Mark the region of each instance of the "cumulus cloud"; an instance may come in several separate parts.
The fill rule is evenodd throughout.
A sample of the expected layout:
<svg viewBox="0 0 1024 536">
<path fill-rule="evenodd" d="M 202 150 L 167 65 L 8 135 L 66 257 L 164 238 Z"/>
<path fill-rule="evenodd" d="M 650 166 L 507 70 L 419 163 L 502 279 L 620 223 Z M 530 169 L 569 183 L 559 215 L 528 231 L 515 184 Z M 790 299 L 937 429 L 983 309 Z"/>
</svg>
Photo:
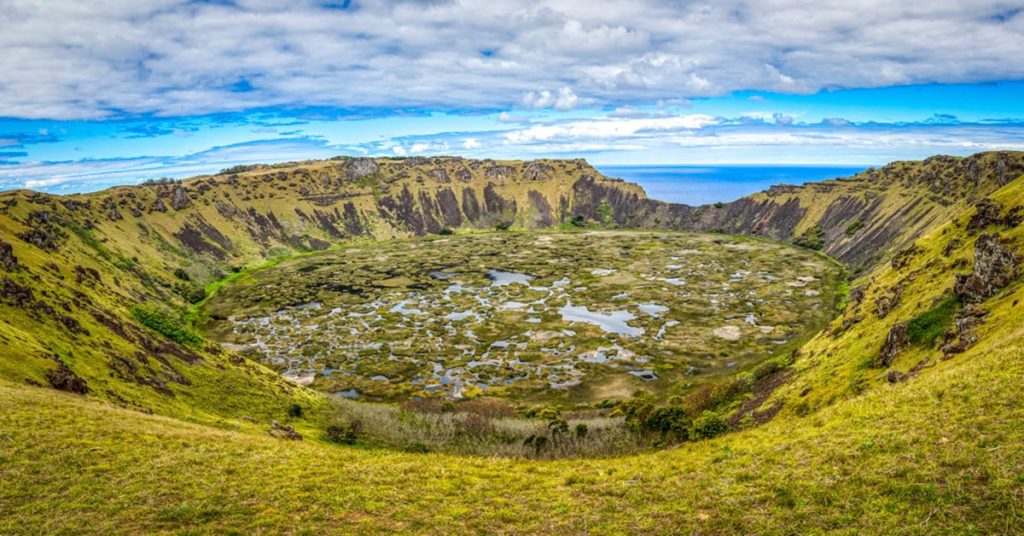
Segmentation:
<svg viewBox="0 0 1024 536">
<path fill-rule="evenodd" d="M 979 82 L 1024 78 L 1024 14 L 1004 0 L 905 2 L 824 0 L 810 9 L 799 0 L 687 2 L 673 0 L 589 1 L 562 0 L 465 2 L 408 0 L 325 2 L 302 0 L 281 4 L 263 0 L 108 2 L 0 0 L 0 71 L 0 117 L 82 119 L 148 115 L 183 116 L 282 106 L 371 107 L 453 109 L 508 109 L 515 106 L 566 110 L 588 103 L 612 106 L 719 95 L 742 89 L 803 94 L 826 88 L 877 87 L 897 84 Z"/>
<path fill-rule="evenodd" d="M 533 110 L 551 108 L 561 111 L 573 110 L 579 104 L 580 100 L 570 87 L 563 87 L 554 92 L 544 90 L 527 92 L 522 98 L 521 103 L 525 108 Z"/>
</svg>

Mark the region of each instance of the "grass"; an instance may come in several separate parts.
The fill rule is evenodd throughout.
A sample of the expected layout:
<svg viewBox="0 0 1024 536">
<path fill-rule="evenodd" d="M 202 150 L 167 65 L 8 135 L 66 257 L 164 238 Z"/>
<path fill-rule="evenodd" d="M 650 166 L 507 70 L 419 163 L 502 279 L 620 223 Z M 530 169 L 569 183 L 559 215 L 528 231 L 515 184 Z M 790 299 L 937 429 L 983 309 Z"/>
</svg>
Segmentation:
<svg viewBox="0 0 1024 536">
<path fill-rule="evenodd" d="M 111 534 L 171 531 L 198 533 L 450 532 L 563 533 L 613 534 L 618 533 L 892 533 L 922 534 L 1017 533 L 1023 530 L 1024 430 L 1012 415 L 1024 400 L 1018 381 L 1024 372 L 1024 353 L 1015 342 L 955 362 L 915 383 L 875 390 L 804 419 L 789 418 L 755 429 L 667 451 L 615 459 L 536 462 L 396 452 L 371 448 L 335 446 L 310 437 L 300 442 L 278 441 L 262 433 L 231 432 L 134 412 L 47 390 L 0 384 L 0 511 L 0 532 L 14 534 L 34 532 Z"/>
<path fill-rule="evenodd" d="M 910 342 L 919 345 L 932 345 L 936 339 L 944 333 L 950 325 L 960 306 L 959 301 L 956 296 L 951 295 L 941 300 L 938 304 L 907 322 L 907 331 Z"/>
</svg>

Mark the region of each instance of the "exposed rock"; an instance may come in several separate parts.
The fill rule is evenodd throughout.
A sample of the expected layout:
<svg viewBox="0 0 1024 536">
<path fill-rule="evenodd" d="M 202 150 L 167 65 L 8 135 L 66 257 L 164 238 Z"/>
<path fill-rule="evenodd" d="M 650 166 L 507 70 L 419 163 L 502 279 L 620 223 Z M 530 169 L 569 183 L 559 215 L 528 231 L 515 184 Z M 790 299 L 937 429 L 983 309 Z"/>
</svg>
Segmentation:
<svg viewBox="0 0 1024 536">
<path fill-rule="evenodd" d="M 428 174 L 430 177 L 439 182 L 445 183 L 449 183 L 450 179 L 445 169 L 441 167 L 438 167 L 431 170 Z"/>
<path fill-rule="evenodd" d="M 509 166 L 495 165 L 485 169 L 485 175 L 487 179 L 500 181 L 504 181 L 510 179 L 514 176 L 514 168 Z"/>
<path fill-rule="evenodd" d="M 554 168 L 550 165 L 542 162 L 531 162 L 525 166 L 523 173 L 524 179 L 534 181 L 544 180 L 551 176 L 554 172 Z"/>
<path fill-rule="evenodd" d="M 19 265 L 18 260 L 13 253 L 13 247 L 8 243 L 0 239 L 0 268 L 9 272 L 18 269 Z"/>
<path fill-rule="evenodd" d="M 165 213 L 167 210 L 166 206 L 161 198 L 157 197 L 150 208 L 151 211 L 155 211 Z"/>
<path fill-rule="evenodd" d="M 968 305 L 960 311 L 954 321 L 954 326 L 947 331 L 940 349 L 947 359 L 968 349 L 976 343 L 979 337 L 973 330 L 982 323 L 988 312 L 977 305 Z"/>
<path fill-rule="evenodd" d="M 916 245 L 913 245 L 901 250 L 894 255 L 891 261 L 891 265 L 894 269 L 899 270 L 909 265 L 913 257 L 922 252 L 922 248 Z"/>
<path fill-rule="evenodd" d="M 179 211 L 185 208 L 190 204 L 190 200 L 184 188 L 180 185 L 176 185 L 172 193 L 171 205 L 174 210 Z"/>
<path fill-rule="evenodd" d="M 975 204 L 976 212 L 970 219 L 967 226 L 968 230 L 973 232 L 983 229 L 987 226 L 1004 223 L 1001 216 L 1002 210 L 1002 206 L 988 199 L 984 199 Z"/>
<path fill-rule="evenodd" d="M 890 330 L 878 356 L 877 363 L 879 367 L 888 367 L 903 350 L 908 346 L 909 342 L 907 327 L 905 322 L 899 322 L 893 326 Z"/>
<path fill-rule="evenodd" d="M 999 236 L 995 234 L 983 234 L 978 237 L 975 246 L 975 263 L 973 273 L 965 275 L 957 275 L 955 280 L 954 291 L 963 303 L 968 304 L 980 303 L 999 292 L 1017 278 L 1019 274 L 1019 260 L 1017 255 L 1002 244 Z"/>
<path fill-rule="evenodd" d="M 291 440 L 301 440 L 303 439 L 302 435 L 295 431 L 293 427 L 281 424 L 277 421 L 272 421 L 272 426 L 269 432 L 271 435 L 277 438 Z"/>
<path fill-rule="evenodd" d="M 906 375 L 898 371 L 894 370 L 891 370 L 887 373 L 886 378 L 889 383 L 893 384 L 905 381 L 908 379 Z"/>
<path fill-rule="evenodd" d="M 899 302 L 902 292 L 902 286 L 898 285 L 879 295 L 875 301 L 875 313 L 878 318 L 885 318 Z"/>
<path fill-rule="evenodd" d="M 58 367 L 47 372 L 47 378 L 53 388 L 60 390 L 78 394 L 86 394 L 89 390 L 87 384 L 84 379 L 75 374 L 72 370 L 68 368 L 64 362 L 58 359 Z"/>
<path fill-rule="evenodd" d="M 358 179 L 374 175 L 378 170 L 378 166 L 374 160 L 369 158 L 353 158 L 348 163 L 347 175 L 349 179 Z"/>
</svg>

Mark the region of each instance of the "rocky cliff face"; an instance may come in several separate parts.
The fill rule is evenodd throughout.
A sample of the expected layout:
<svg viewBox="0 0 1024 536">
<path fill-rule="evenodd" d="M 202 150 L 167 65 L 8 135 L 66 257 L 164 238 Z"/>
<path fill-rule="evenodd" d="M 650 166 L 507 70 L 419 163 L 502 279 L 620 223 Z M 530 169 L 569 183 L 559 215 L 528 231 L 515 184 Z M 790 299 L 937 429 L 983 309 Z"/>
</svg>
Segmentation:
<svg viewBox="0 0 1024 536">
<path fill-rule="evenodd" d="M 730 203 L 693 207 L 645 199 L 614 191 L 614 184 L 582 180 L 574 186 L 577 210 L 596 220 L 598 202 L 604 198 L 612 205 L 619 222 L 629 227 L 655 227 L 752 235 L 786 241 L 800 241 L 803 237 L 808 245 L 817 246 L 858 272 L 870 269 L 929 230 L 945 222 L 1024 173 L 1024 153 L 1018 152 L 981 153 L 965 158 L 938 156 L 918 162 L 897 162 L 850 177 L 798 186 L 777 186 Z"/>
</svg>

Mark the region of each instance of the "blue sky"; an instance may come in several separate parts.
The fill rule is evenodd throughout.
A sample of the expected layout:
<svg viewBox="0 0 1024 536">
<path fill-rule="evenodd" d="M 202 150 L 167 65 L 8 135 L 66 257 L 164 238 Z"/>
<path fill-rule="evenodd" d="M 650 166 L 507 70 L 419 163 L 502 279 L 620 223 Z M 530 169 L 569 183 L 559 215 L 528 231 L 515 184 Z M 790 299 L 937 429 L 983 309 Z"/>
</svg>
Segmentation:
<svg viewBox="0 0 1024 536">
<path fill-rule="evenodd" d="M 288 5 L 262 0 L 195 2 L 180 0 L 36 3 L 0 0 L 0 69 L 0 189 L 27 187 L 62 192 L 91 190 L 163 176 L 183 177 L 244 163 L 286 161 L 339 155 L 455 155 L 498 158 L 583 157 L 595 164 L 875 164 L 942 153 L 963 155 L 986 150 L 1024 150 L 1024 3 L 982 0 L 968 3 L 940 0 L 913 6 L 881 1 L 804 3 L 791 0 L 692 2 L 641 0 L 629 3 L 573 0 L 467 2 L 454 0 L 300 1 Z"/>
</svg>

